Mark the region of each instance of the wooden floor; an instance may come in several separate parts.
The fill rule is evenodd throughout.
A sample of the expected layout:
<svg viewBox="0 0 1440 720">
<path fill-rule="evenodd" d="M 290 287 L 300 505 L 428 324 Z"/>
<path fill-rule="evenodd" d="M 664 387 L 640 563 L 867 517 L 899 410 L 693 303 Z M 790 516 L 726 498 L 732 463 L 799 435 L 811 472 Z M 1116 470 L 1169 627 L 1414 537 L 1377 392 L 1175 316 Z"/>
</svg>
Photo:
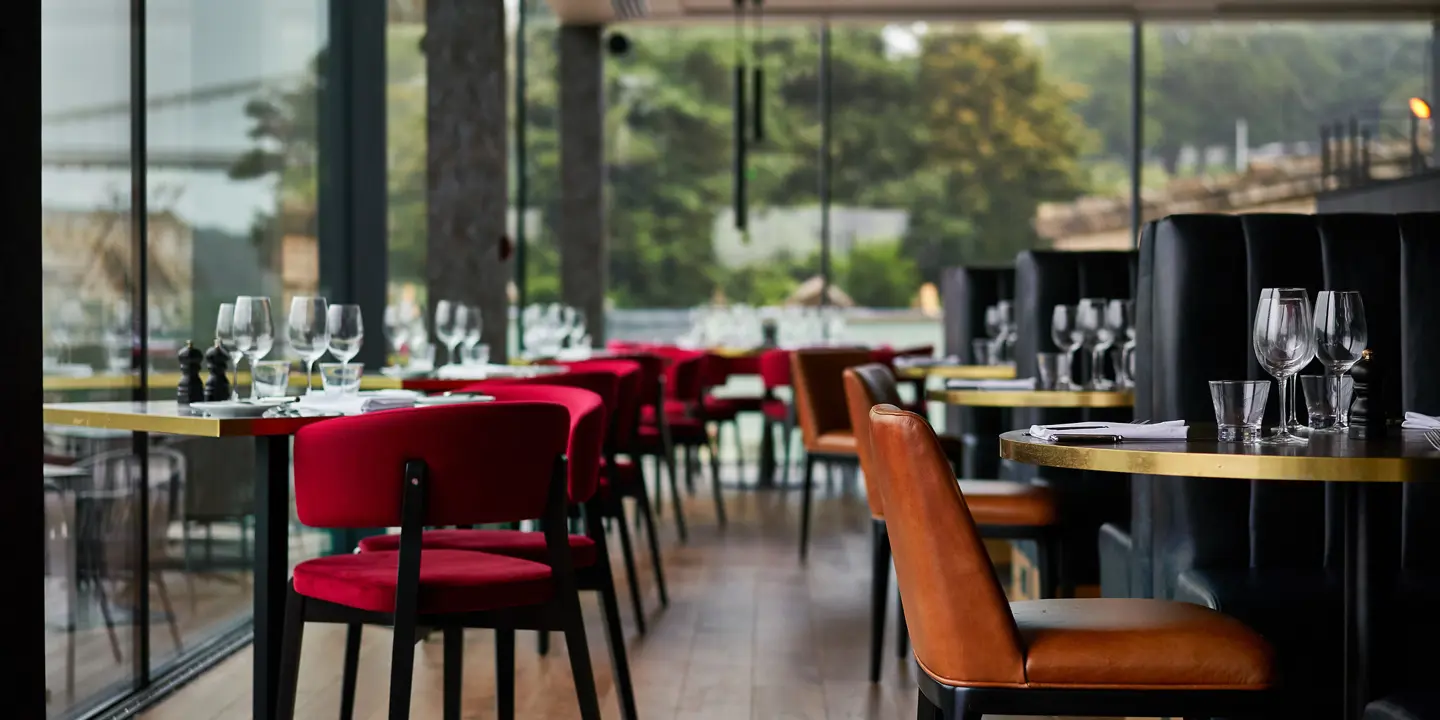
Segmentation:
<svg viewBox="0 0 1440 720">
<path fill-rule="evenodd" d="M 615 564 L 631 666 L 642 719 L 689 719 L 893 720 L 915 718 L 914 661 L 896 662 L 893 617 L 889 621 L 883 682 L 873 685 L 867 681 L 870 556 L 868 511 L 860 491 L 826 493 L 820 483 L 809 564 L 800 565 L 797 553 L 799 492 L 727 491 L 730 527 L 718 529 L 707 487 L 686 502 L 691 541 L 681 546 L 669 512 L 661 518 L 662 550 L 671 606 L 662 610 L 649 571 L 648 554 L 639 558 L 649 631 L 642 637 L 635 629 L 618 555 Z M 250 652 L 239 653 L 142 716 L 146 720 L 240 720 L 250 717 Z M 578 718 L 569 666 L 560 637 L 547 658 L 536 655 L 532 633 L 521 633 L 517 643 L 517 718 Z M 343 629 L 313 624 L 307 628 L 297 712 L 299 718 L 337 718 Z M 464 718 L 494 717 L 492 633 L 476 629 L 466 633 Z M 383 628 L 366 628 L 356 720 L 376 720 L 385 717 L 390 633 Z M 438 636 L 417 651 L 411 716 L 418 719 L 441 717 L 441 646 Z M 619 717 L 597 596 L 583 593 L 591 654 L 605 718 Z"/>
</svg>

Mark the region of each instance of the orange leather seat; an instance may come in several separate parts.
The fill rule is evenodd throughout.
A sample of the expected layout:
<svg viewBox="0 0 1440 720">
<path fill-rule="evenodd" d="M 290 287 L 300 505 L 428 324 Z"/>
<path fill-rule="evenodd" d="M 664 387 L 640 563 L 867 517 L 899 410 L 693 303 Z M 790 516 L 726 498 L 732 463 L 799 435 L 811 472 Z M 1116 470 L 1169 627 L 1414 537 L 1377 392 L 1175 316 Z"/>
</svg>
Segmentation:
<svg viewBox="0 0 1440 720">
<path fill-rule="evenodd" d="M 816 460 L 858 463 L 859 451 L 845 401 L 843 374 L 847 368 L 868 363 L 870 351 L 853 349 L 813 349 L 791 352 L 790 359 L 795 414 L 802 433 L 803 445 L 806 451 L 802 484 L 800 555 L 802 562 L 807 558 L 808 550 L 813 470 Z"/>
<path fill-rule="evenodd" d="M 959 485 L 976 523 L 983 526 L 1048 526 L 1056 523 L 1057 516 L 1055 500 L 1049 488 L 1020 482 L 993 480 L 961 480 Z"/>
<path fill-rule="evenodd" d="M 806 448 L 811 451 L 838 454 L 858 454 L 857 442 L 854 433 L 848 430 L 838 430 L 824 433 L 815 438 Z"/>
<path fill-rule="evenodd" d="M 1157 687 L 1201 689 L 1264 689 L 1274 682 L 1272 647 L 1257 633 L 1231 617 L 1199 605 L 1177 602 L 1119 598 L 1013 602 L 1010 606 L 1025 652 L 1025 681 L 1031 687 Z"/>
<path fill-rule="evenodd" d="M 882 404 L 869 411 L 871 451 L 881 468 L 875 481 L 881 488 L 887 528 L 917 661 L 925 674 L 920 680 L 918 718 L 976 718 L 982 714 L 1199 717 L 1267 715 L 1273 706 L 1274 652 L 1265 639 L 1239 621 L 1201 606 L 1162 600 L 1130 599 L 1045 600 L 1009 603 L 995 576 L 962 487 L 956 484 L 933 431 L 922 417 Z"/>
</svg>

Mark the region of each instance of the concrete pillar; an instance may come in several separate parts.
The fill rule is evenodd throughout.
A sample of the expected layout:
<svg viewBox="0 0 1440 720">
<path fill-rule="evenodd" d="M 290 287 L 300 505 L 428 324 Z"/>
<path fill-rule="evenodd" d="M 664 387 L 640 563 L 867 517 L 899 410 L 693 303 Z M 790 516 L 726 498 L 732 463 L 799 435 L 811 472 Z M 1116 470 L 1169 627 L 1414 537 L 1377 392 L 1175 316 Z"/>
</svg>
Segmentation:
<svg viewBox="0 0 1440 720">
<path fill-rule="evenodd" d="M 507 285 L 511 278 L 511 266 L 500 259 L 500 242 L 506 231 L 508 200 L 507 44 L 504 2 L 457 0 L 428 0 L 426 10 L 427 107 L 428 227 L 427 257 L 428 307 L 432 316 L 437 301 L 447 299 L 478 305 L 482 310 L 484 342 L 489 343 L 492 361 L 505 361 L 508 317 Z"/>
<path fill-rule="evenodd" d="M 602 28 L 598 26 L 563 26 L 559 38 L 559 81 L 561 176 L 561 205 L 559 232 L 561 294 L 564 302 L 583 311 L 594 343 L 603 344 L 605 337 L 604 314 L 609 261 L 604 200 L 604 113 Z"/>
</svg>

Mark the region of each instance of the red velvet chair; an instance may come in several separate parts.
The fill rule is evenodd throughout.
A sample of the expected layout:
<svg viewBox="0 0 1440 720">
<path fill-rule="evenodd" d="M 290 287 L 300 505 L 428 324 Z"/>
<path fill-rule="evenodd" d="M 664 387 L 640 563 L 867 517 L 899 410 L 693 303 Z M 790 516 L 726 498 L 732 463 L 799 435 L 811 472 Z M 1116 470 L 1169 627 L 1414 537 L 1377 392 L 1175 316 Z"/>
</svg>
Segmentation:
<svg viewBox="0 0 1440 720">
<path fill-rule="evenodd" d="M 293 442 L 295 501 L 299 520 L 310 527 L 338 529 L 400 526 L 400 550 L 337 555 L 302 562 L 294 568 L 287 598 L 276 716 L 282 720 L 293 718 L 305 622 L 343 623 L 353 627 L 346 644 L 358 653 L 359 624 L 393 625 L 389 711 L 391 720 L 409 717 L 414 651 L 420 628 L 440 629 L 444 637 L 444 715 L 459 718 L 464 628 L 495 628 L 498 651 L 517 629 L 564 630 L 582 718 L 598 720 L 600 715 L 578 594 L 571 539 L 566 535 L 567 479 L 584 477 L 592 470 L 567 471 L 566 452 L 572 440 L 570 408 L 554 402 L 498 402 L 399 410 L 332 420 L 302 428 Z M 543 517 L 544 554 L 539 561 L 484 553 L 428 548 L 423 545 L 424 527 L 506 522 Z M 501 658 L 496 668 L 501 689 L 514 678 Z M 501 718 L 513 715 L 513 700 L 502 695 L 497 703 Z M 592 530 L 591 541 L 603 548 L 603 534 Z M 354 692 L 353 673 L 343 689 Z M 598 432 L 592 457 L 598 456 Z M 592 408 L 601 404 L 592 394 Z"/>
<path fill-rule="evenodd" d="M 732 427 L 736 457 L 737 477 L 743 477 L 745 464 L 742 438 L 739 425 L 740 416 L 748 413 L 761 414 L 766 399 L 764 395 L 729 395 L 720 397 L 713 394 L 714 388 L 725 386 L 733 375 L 759 375 L 759 356 L 754 354 L 733 357 L 711 354 L 706 358 L 705 387 L 702 402 L 705 417 L 716 424 L 716 447 L 723 445 L 723 429 L 727 423 Z"/>
<path fill-rule="evenodd" d="M 781 430 L 783 453 L 781 484 L 787 486 L 792 457 L 793 434 L 796 427 L 796 419 L 793 406 L 774 393 L 778 388 L 791 388 L 791 375 L 790 350 L 770 350 L 759 356 L 758 369 L 764 388 L 764 399 L 761 405 L 763 420 L 761 463 L 773 463 L 774 430 L 778 426 Z"/>
<path fill-rule="evenodd" d="M 709 433 L 703 407 L 704 377 L 706 353 L 673 348 L 657 348 L 653 350 L 669 361 L 666 371 L 666 402 L 661 410 L 644 411 L 638 439 L 643 453 L 650 454 L 669 452 L 673 456 L 676 447 L 685 449 L 684 467 L 687 480 L 693 494 L 693 468 L 697 460 L 696 449 L 707 449 L 712 479 L 712 490 L 719 525 L 724 526 L 727 521 L 720 479 L 718 452 Z M 678 522 L 684 524 L 678 497 L 675 506 Z M 677 492 L 677 482 L 671 477 L 672 492 Z M 662 416 L 665 423 L 658 422 Z"/>
<path fill-rule="evenodd" d="M 610 359 L 635 361 L 641 365 L 641 391 L 638 421 L 632 441 L 620 450 L 635 463 L 634 471 L 643 483 L 643 458 L 654 458 L 656 479 L 653 510 L 656 517 L 662 513 L 664 484 L 659 478 L 662 467 L 666 472 L 672 492 L 672 508 L 676 518 L 678 532 L 682 542 L 688 542 L 688 531 L 678 490 L 678 475 L 669 424 L 656 419 L 684 413 L 683 403 L 667 399 L 666 359 L 655 353 L 636 350 L 614 356 Z"/>
</svg>

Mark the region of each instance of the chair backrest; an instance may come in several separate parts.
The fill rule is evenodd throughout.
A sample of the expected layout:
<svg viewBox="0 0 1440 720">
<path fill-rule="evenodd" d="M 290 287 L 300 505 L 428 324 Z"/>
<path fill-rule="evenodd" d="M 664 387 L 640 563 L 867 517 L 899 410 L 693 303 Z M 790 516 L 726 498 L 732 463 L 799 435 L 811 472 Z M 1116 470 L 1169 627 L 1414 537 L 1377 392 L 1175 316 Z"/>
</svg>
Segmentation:
<svg viewBox="0 0 1440 720">
<path fill-rule="evenodd" d="M 764 388 L 770 390 L 781 387 L 789 387 L 792 383 L 790 350 L 768 350 L 761 354 L 758 361 L 758 369 Z"/>
<path fill-rule="evenodd" d="M 868 363 L 871 354 L 865 350 L 841 349 L 813 349 L 796 351 L 791 355 L 792 377 L 795 399 L 796 415 L 802 430 L 802 438 L 807 449 L 814 447 L 815 440 L 821 435 L 829 432 L 850 430 L 851 426 L 844 396 L 843 371 L 847 368 Z"/>
<path fill-rule="evenodd" d="M 844 388 L 851 423 L 856 439 L 857 449 L 872 517 L 883 518 L 884 513 L 880 487 L 876 478 L 882 470 L 873 455 L 870 433 L 870 410 L 877 405 L 899 406 L 900 400 L 897 383 L 890 369 L 883 364 L 873 363 L 844 370 Z"/>
<path fill-rule="evenodd" d="M 570 413 L 564 405 L 548 402 L 494 402 L 394 410 L 334 419 L 306 426 L 297 432 L 294 443 L 294 489 L 298 518 L 303 524 L 320 528 L 365 528 L 402 526 L 405 464 L 410 461 L 424 461 L 428 476 L 428 496 L 422 525 L 464 525 L 518 521 L 546 515 L 549 487 L 559 459 L 566 451 L 570 436 Z"/>
<path fill-rule="evenodd" d="M 898 352 L 893 348 L 889 346 L 883 346 L 870 349 L 870 362 L 877 363 L 885 365 L 889 367 L 893 367 L 895 358 L 898 356 Z"/>
<path fill-rule="evenodd" d="M 594 359 L 564 364 L 574 372 L 599 372 L 612 374 L 617 379 L 617 396 L 611 413 L 608 432 L 615 449 L 623 450 L 631 446 L 639 421 L 640 409 L 647 400 L 644 382 L 646 372 L 639 361 L 625 359 Z"/>
<path fill-rule="evenodd" d="M 569 414 L 570 428 L 566 451 L 568 499 L 573 503 L 584 503 L 592 497 L 597 488 L 605 437 L 611 415 L 601 392 L 613 392 L 615 376 L 604 373 L 585 373 L 578 372 L 543 377 L 550 378 L 570 378 L 568 383 L 529 382 L 480 384 L 466 389 L 472 392 L 484 392 L 503 402 L 547 402 L 565 406 Z"/>
<path fill-rule="evenodd" d="M 944 354 L 956 356 L 964 364 L 973 364 L 976 359 L 972 355 L 972 340 L 986 335 L 984 317 L 986 308 L 1001 299 L 1013 299 L 1016 272 L 1011 268 L 952 267 L 944 270 L 941 280 L 944 333 Z M 1009 421 L 1010 411 L 998 408 L 979 408 L 946 406 L 945 413 L 947 432 L 959 433 L 965 448 L 962 459 L 961 476 L 971 478 L 994 478 L 1000 475 L 1000 460 L 993 450 L 998 434 L 1018 426 Z"/>
<path fill-rule="evenodd" d="M 1016 685 L 1025 683 L 1024 654 L 1014 619 L 971 515 L 932 429 L 923 418 L 890 405 L 880 405 L 869 411 L 873 454 L 884 470 L 876 475 L 880 486 L 899 587 L 917 660 L 931 676 L 954 685 L 996 684 Z"/>
<path fill-rule="evenodd" d="M 702 352 L 675 350 L 667 354 L 670 364 L 666 370 L 667 384 L 667 397 L 685 401 L 700 402 L 705 386 L 705 375 L 707 354 Z"/>
</svg>

